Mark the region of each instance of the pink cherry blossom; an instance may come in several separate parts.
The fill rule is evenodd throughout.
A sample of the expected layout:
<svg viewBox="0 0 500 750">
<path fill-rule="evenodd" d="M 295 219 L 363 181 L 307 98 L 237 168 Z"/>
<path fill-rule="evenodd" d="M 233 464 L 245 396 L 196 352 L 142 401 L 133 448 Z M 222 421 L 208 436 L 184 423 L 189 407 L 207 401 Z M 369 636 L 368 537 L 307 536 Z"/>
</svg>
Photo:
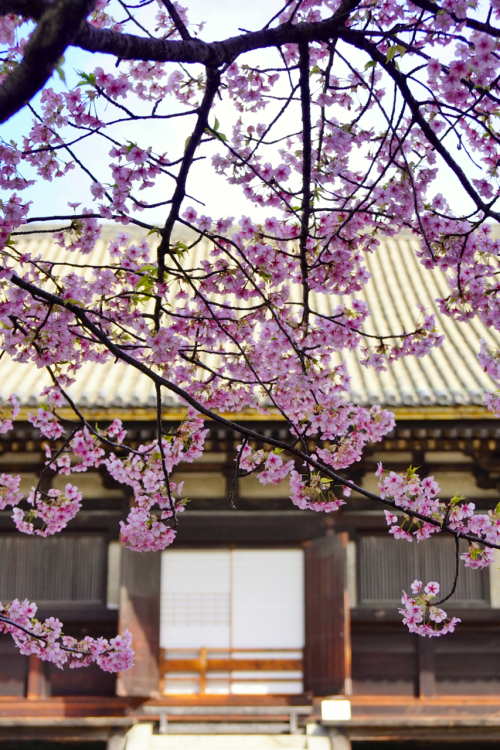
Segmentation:
<svg viewBox="0 0 500 750">
<path fill-rule="evenodd" d="M 395 317 L 382 332 L 372 321 L 371 258 L 383 253 L 381 241 L 409 231 L 422 270 L 441 273 L 437 309 L 462 327 L 477 319 L 488 330 L 500 334 L 499 242 L 490 227 L 500 221 L 498 167 L 499 43 L 489 26 L 500 20 L 499 0 L 481 5 L 460 0 L 427 3 L 424 12 L 405 0 L 356 5 L 328 37 L 328 20 L 340 7 L 338 0 L 307 0 L 285 4 L 264 35 L 243 32 L 225 45 L 204 40 L 203 27 L 183 5 L 129 8 L 141 32 L 141 59 L 85 57 L 81 74 L 62 91 L 50 80 L 30 103 L 33 112 L 9 142 L 0 142 L 0 346 L 18 367 L 33 366 L 49 379 L 26 417 L 44 440 L 45 463 L 40 479 L 23 499 L 18 476 L 0 474 L 0 509 L 10 508 L 19 532 L 46 537 L 65 528 L 82 507 L 79 474 L 100 470 L 129 491 L 134 501 L 121 529 L 123 542 L 134 551 L 162 550 L 174 542 L 189 498 L 173 474 L 204 455 L 209 421 L 236 437 L 235 478 L 254 475 L 263 486 L 287 483 L 291 502 L 300 509 L 332 514 L 360 496 L 382 507 L 394 544 L 425 543 L 436 533 L 469 540 L 458 567 L 486 568 L 500 544 L 500 508 L 481 513 L 459 493 L 447 498 L 435 479 L 411 467 L 400 473 L 377 465 L 378 496 L 350 480 L 367 447 L 390 438 L 396 422 L 390 411 L 351 390 L 351 368 L 362 364 L 366 378 L 393 377 L 393 363 L 428 357 L 445 339 L 436 315 L 417 298 L 403 326 Z M 73 398 L 74 387 L 102 365 L 124 367 L 123 379 L 145 378 L 134 399 L 155 406 L 157 432 L 149 438 L 128 434 L 120 421 L 91 420 Z M 22 635 L 3 619 L 22 651 L 72 668 L 93 662 L 113 671 L 131 664 L 129 635 L 78 642 L 61 635 L 61 624 L 53 618 Z M 401 604 L 409 630 L 424 636 L 444 635 L 458 624 L 437 605 L 438 582 L 415 582 Z M 35 20 L 8 13 L 0 18 L 1 84 L 22 64 Z M 96 44 L 105 37 L 131 49 L 131 22 L 113 2 L 99 0 L 87 20 Z M 500 350 L 486 333 L 476 356 L 487 377 L 498 385 L 485 395 L 485 406 L 500 417 Z M 44 217 L 29 200 L 34 182 L 62 198 Z M 0 434 L 12 431 L 21 404 L 14 394 L 0 405 Z M 31 622 L 33 604 L 15 601 L 2 607 L 14 623 Z M 183 405 L 184 419 L 171 426 L 162 419 L 170 399 Z M 242 216 L 231 216 L 226 194 L 248 201 Z M 44 472 L 64 477 L 64 489 L 45 489 Z M 259 39 L 275 33 L 278 46 L 267 47 L 264 67 Z M 267 419 L 280 420 L 280 429 L 266 429 Z M 453 199 L 437 187 L 453 184 Z M 384 282 L 395 283 L 391 263 Z"/>
</svg>

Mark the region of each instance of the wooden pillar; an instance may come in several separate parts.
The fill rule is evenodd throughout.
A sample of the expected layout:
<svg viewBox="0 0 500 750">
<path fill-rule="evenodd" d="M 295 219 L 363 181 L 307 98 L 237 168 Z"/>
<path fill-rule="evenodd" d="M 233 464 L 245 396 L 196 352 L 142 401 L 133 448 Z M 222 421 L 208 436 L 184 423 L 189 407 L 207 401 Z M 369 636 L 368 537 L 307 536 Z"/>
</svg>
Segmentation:
<svg viewBox="0 0 500 750">
<path fill-rule="evenodd" d="M 435 697 L 436 693 L 435 664 L 434 653 L 434 643 L 433 639 L 418 636 L 414 636 L 417 638 L 418 661 L 418 693 L 420 698 L 430 698 Z"/>
<path fill-rule="evenodd" d="M 28 658 L 28 668 L 27 691 L 26 697 L 30 700 L 36 700 L 49 697 L 49 686 L 46 673 L 46 663 L 42 661 L 32 654 Z"/>
<path fill-rule="evenodd" d="M 345 608 L 349 601 L 345 591 L 345 539 L 331 531 L 329 535 L 313 540 L 305 545 L 305 606 L 306 640 L 304 655 L 304 690 L 317 695 L 332 695 L 344 693 L 350 686 L 350 672 L 349 618 Z"/>
<path fill-rule="evenodd" d="M 160 674 L 159 669 L 160 651 L 159 647 L 160 605 L 161 552 L 137 553 L 124 547 L 122 554 L 119 619 L 119 630 L 121 634 L 127 629 L 132 633 L 133 639 L 132 646 L 135 653 L 135 664 L 129 671 L 119 673 L 117 681 L 117 694 L 121 696 L 134 696 L 147 697 L 158 695 Z"/>
</svg>

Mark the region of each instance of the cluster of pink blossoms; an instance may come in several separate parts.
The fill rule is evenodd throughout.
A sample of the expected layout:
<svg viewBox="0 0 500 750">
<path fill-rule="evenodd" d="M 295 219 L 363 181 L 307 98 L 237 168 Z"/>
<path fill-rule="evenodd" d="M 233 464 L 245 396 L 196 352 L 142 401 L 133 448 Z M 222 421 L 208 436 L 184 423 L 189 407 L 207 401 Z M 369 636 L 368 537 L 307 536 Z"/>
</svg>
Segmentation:
<svg viewBox="0 0 500 750">
<path fill-rule="evenodd" d="M 238 454 L 239 466 L 241 470 L 251 473 L 258 471 L 258 480 L 263 484 L 279 484 L 289 473 L 293 467 L 294 463 L 293 461 L 284 462 L 280 455 L 283 451 L 279 449 L 269 452 L 262 449 L 255 451 L 247 444 L 244 446 L 238 446 Z"/>
<path fill-rule="evenodd" d="M 307 476 L 301 476 L 297 471 L 293 470 L 290 476 L 290 498 L 294 504 L 302 510 L 311 510 L 317 512 L 324 512 L 329 513 L 337 510 L 346 503 L 343 499 L 336 496 L 331 487 L 332 481 L 323 477 L 318 472 L 312 472 Z M 351 490 L 347 487 L 343 486 L 342 488 L 344 496 L 349 496 Z"/>
<path fill-rule="evenodd" d="M 385 472 L 380 462 L 376 474 L 379 478 L 380 495 L 383 500 L 392 500 L 395 510 L 403 511 L 400 516 L 390 511 L 385 511 L 386 520 L 394 537 L 412 542 L 414 537 L 419 541 L 429 538 L 434 533 L 440 533 L 444 525 L 455 535 L 469 535 L 476 538 L 470 542 L 469 551 L 461 555 L 466 567 L 478 568 L 486 567 L 493 562 L 492 550 L 487 546 L 483 549 L 479 546 L 491 544 L 496 546 L 500 544 L 500 502 L 495 510 L 490 510 L 487 514 L 475 513 L 475 503 L 463 502 L 464 497 L 456 495 L 447 502 L 438 498 L 440 491 L 439 486 L 432 476 L 420 479 L 415 469 L 410 467 L 404 475 L 391 471 L 386 477 L 382 478 Z"/>
<path fill-rule="evenodd" d="M 6 605 L 0 604 L 0 632 L 10 633 L 22 655 L 33 655 L 44 661 L 48 661 L 60 668 L 67 664 L 71 668 L 83 667 L 95 663 L 104 671 L 115 672 L 128 669 L 133 665 L 134 653 L 131 647 L 132 637 L 128 630 L 122 635 L 109 640 L 102 638 L 95 639 L 88 636 L 79 641 L 62 633 L 62 624 L 58 619 L 51 617 L 42 622 L 34 618 L 38 607 L 26 599 L 22 602 L 16 599 Z"/>
<path fill-rule="evenodd" d="M 21 479 L 20 475 L 16 476 L 9 475 L 1 473 L 0 476 L 0 510 L 4 510 L 9 506 L 15 507 L 22 500 L 23 496 L 19 489 Z"/>
<path fill-rule="evenodd" d="M 173 468 L 182 462 L 190 462 L 202 455 L 204 440 L 208 430 L 203 429 L 203 420 L 196 416 L 193 410 L 189 410 L 188 417 L 180 426 L 175 433 L 162 438 L 161 443 L 155 442 L 148 446 L 141 446 L 137 452 L 131 454 L 125 459 L 120 459 L 112 454 L 104 461 L 110 474 L 116 480 L 133 488 L 135 505 L 130 511 L 126 522 L 120 522 L 122 541 L 130 548 L 138 552 L 163 550 L 174 541 L 176 534 L 175 530 L 161 522 L 170 519 L 177 513 L 184 511 L 186 500 L 181 498 L 183 482 L 177 484 L 169 478 Z M 154 512 L 155 505 L 161 511 L 158 515 Z M 179 496 L 174 498 L 174 492 Z"/>
<path fill-rule="evenodd" d="M 45 493 L 39 488 L 32 487 L 26 499 L 32 509 L 24 511 L 18 507 L 14 508 L 12 518 L 18 530 L 24 533 L 44 537 L 60 532 L 77 514 L 81 507 L 82 495 L 78 488 L 68 483 L 64 490 L 50 489 Z M 35 522 L 42 523 L 41 528 L 35 527 Z"/>
<path fill-rule="evenodd" d="M 436 605 L 433 605 L 431 600 L 436 598 L 440 589 L 439 583 L 431 582 L 424 587 L 421 581 L 416 580 L 411 584 L 412 596 L 403 592 L 402 602 L 403 606 L 399 611 L 403 616 L 403 622 L 408 628 L 411 633 L 429 637 L 437 637 L 454 632 L 456 625 L 462 621 L 456 617 L 448 618 L 447 613 Z"/>
<path fill-rule="evenodd" d="M 123 224 L 134 222 L 162 240 L 167 235 L 147 220 L 149 209 L 173 209 L 168 190 L 186 161 L 194 125 L 201 116 L 200 102 L 208 90 L 206 74 L 185 66 L 142 59 L 90 68 L 70 91 L 46 86 L 34 108 L 33 124 L 21 145 L 0 143 L 0 187 L 10 194 L 0 205 L 0 345 L 15 362 L 49 368 L 61 388 L 70 388 L 87 362 L 103 364 L 115 356 L 158 376 L 198 407 L 229 414 L 247 409 L 284 416 L 294 445 L 315 445 L 300 472 L 276 450 L 240 448 L 238 469 L 255 474 L 262 484 L 290 481 L 290 500 L 301 509 L 330 512 L 343 505 L 350 489 L 328 477 L 360 460 L 365 445 L 382 440 L 395 426 L 391 412 L 350 403 L 346 356 L 358 348 L 362 366 L 381 372 L 401 357 L 424 356 L 443 342 L 434 315 L 420 308 L 416 320 L 384 337 L 368 333 L 370 306 L 355 296 L 370 282 L 368 255 L 378 252 L 379 238 L 410 229 L 422 242 L 417 254 L 424 267 L 441 269 L 450 288 L 438 302 L 441 312 L 463 323 L 477 315 L 486 326 L 500 332 L 498 273 L 500 241 L 494 239 L 485 218 L 497 218 L 494 202 L 498 196 L 498 37 L 487 31 L 492 18 L 500 19 L 500 0 L 493 0 L 482 32 L 467 24 L 468 13 L 483 11 L 476 0 L 445 0 L 421 9 L 406 0 L 379 3 L 361 2 L 345 24 L 337 24 L 335 48 L 321 36 L 307 45 L 281 44 L 275 68 L 247 65 L 243 54 L 221 71 L 221 84 L 203 124 L 194 159 L 211 158 L 214 170 L 266 214 L 265 218 L 214 216 L 183 204 L 171 218 L 194 232 L 192 241 L 170 236 L 167 252 L 156 255 L 147 239 L 136 243 L 120 231 L 97 261 L 91 255 L 102 233 L 98 218 Z M 183 510 L 182 485 L 171 480 L 173 469 L 202 455 L 206 428 L 194 409 L 176 432 L 131 449 L 119 419 L 103 430 L 81 421 L 72 433 L 56 410 L 69 404 L 57 386 L 44 390 L 40 407 L 28 420 L 53 444 L 46 446 L 46 468 L 64 476 L 102 467 L 117 481 L 132 488 L 136 502 L 121 528 L 123 541 L 135 551 L 163 549 L 174 540 L 173 516 Z M 392 506 L 385 514 L 394 538 L 421 541 L 444 528 L 473 540 L 462 557 L 467 567 L 484 567 L 492 562 L 492 545 L 500 544 L 500 510 L 482 514 L 458 496 L 445 503 L 432 476 L 421 480 L 415 470 L 385 475 L 379 466 L 381 497 Z M 62 180 L 74 169 L 89 183 L 89 197 L 65 208 L 64 225 L 52 234 L 61 251 L 56 262 L 17 243 L 16 232 L 34 217 L 18 193 L 34 183 L 24 175 L 25 167 L 42 181 Z M 0 507 L 12 506 L 18 530 L 44 536 L 61 530 L 74 516 L 82 503 L 79 490 L 69 482 L 64 490 L 32 488 L 22 511 L 18 477 L 0 475 Z M 431 195 L 439 164 L 455 135 L 461 151 L 475 160 L 461 183 L 475 207 L 464 219 L 454 212 L 440 193 Z M 423 634 L 452 630 L 455 623 L 431 603 L 437 584 L 415 584 L 404 602 L 407 623 Z M 149 43 L 196 36 L 204 26 L 190 21 L 186 8 L 174 1 L 175 15 L 158 0 Z M 319 24 L 338 10 L 341 0 L 292 0 L 269 25 Z M 5 45 L 0 80 L 21 61 L 26 41 L 18 38 L 21 16 L 0 17 L 0 43 Z M 95 31 L 129 32 L 134 19 L 115 20 L 109 0 L 99 0 L 89 20 Z M 165 128 L 186 122 L 189 137 L 175 155 L 163 151 Z M 308 88 L 311 144 L 299 126 L 281 128 L 285 118 L 298 123 L 297 98 Z M 478 358 L 486 372 L 500 384 L 500 352 L 483 343 Z M 0 412 L 0 434 L 10 430 L 20 405 L 12 397 Z M 218 95 L 232 102 L 237 115 L 227 124 L 217 120 Z M 87 169 L 85 155 L 97 141 L 111 157 Z M 156 118 L 161 127 L 160 149 L 152 144 L 155 128 L 137 128 L 138 123 Z M 486 405 L 500 416 L 500 395 L 487 394 Z M 210 255 L 199 259 L 196 248 L 202 238 L 210 244 Z M 147 201 L 154 185 L 165 199 L 158 205 Z M 11 618 L 27 616 L 22 604 L 11 603 Z M 44 658 L 60 658 L 52 639 Z M 28 625 L 58 631 L 57 623 Z M 395 25 L 404 44 L 392 44 Z M 182 105 L 176 113 L 165 100 Z M 423 86 L 425 106 L 418 104 Z"/>
<path fill-rule="evenodd" d="M 500 541 L 500 506 L 486 514 L 475 513 L 475 504 L 463 502 L 463 497 L 455 496 L 447 502 L 438 499 L 440 488 L 432 476 L 420 479 L 415 469 L 409 468 L 405 475 L 390 471 L 385 478 L 383 466 L 379 462 L 376 474 L 379 478 L 380 497 L 386 500 L 391 500 L 394 505 L 394 511 L 384 511 L 389 531 L 395 538 L 412 542 L 414 538 L 419 542 L 446 528 L 456 536 L 463 535 L 474 536 L 476 541 L 470 539 L 468 551 L 459 555 L 466 567 L 477 569 L 487 567 L 494 562 L 493 550 L 486 544 L 498 545 Z M 404 615 L 404 622 L 412 632 L 431 636 L 442 635 L 453 631 L 458 619 L 447 620 L 446 613 L 428 602 L 439 593 L 439 583 L 429 583 L 423 590 L 420 581 L 412 583 L 413 598 L 403 595 L 404 609 L 399 611 Z M 446 622 L 442 628 L 435 628 L 440 622 Z M 398 516 L 396 510 L 402 511 Z"/>
<path fill-rule="evenodd" d="M 11 430 L 13 426 L 13 422 L 19 414 L 20 408 L 20 404 L 15 395 L 11 395 L 7 401 L 0 405 L 0 434 L 4 434 Z"/>
</svg>

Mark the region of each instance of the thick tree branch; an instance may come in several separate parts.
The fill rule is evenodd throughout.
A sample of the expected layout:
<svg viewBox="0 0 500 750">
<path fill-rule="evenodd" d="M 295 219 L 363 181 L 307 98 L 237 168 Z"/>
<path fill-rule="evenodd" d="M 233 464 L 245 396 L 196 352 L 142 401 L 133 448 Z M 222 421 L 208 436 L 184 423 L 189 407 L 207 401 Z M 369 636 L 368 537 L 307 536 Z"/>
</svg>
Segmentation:
<svg viewBox="0 0 500 750">
<path fill-rule="evenodd" d="M 179 18 L 182 41 L 171 41 L 131 35 L 107 29 L 98 29 L 85 22 L 85 18 L 94 8 L 96 0 L 59 0 L 53 4 L 43 0 L 0 0 L 0 14 L 15 13 L 40 21 L 28 44 L 21 64 L 11 74 L 0 88 L 0 122 L 5 122 L 35 95 L 45 84 L 52 74 L 57 63 L 69 45 L 77 46 L 87 51 L 110 54 L 124 60 L 143 60 L 165 62 L 201 63 L 208 67 L 216 68 L 231 62 L 244 52 L 291 43 L 304 43 L 329 40 L 344 26 L 349 15 L 357 6 L 361 0 L 345 0 L 331 18 L 319 23 L 286 24 L 233 37 L 221 42 L 207 43 L 191 37 Z"/>
<path fill-rule="evenodd" d="M 198 39 L 193 39 L 178 41 L 144 38 L 107 29 L 97 29 L 87 24 L 74 42 L 76 46 L 91 52 L 99 52 L 113 55 L 125 60 L 146 60 L 164 62 L 200 63 L 207 66 L 217 67 L 230 63 L 241 54 L 249 51 L 271 47 L 281 46 L 285 44 L 318 41 L 327 41 L 336 36 L 337 30 L 343 28 L 349 15 L 359 4 L 360 0 L 345 0 L 333 16 L 319 23 L 304 23 L 293 25 L 281 25 L 275 28 L 252 32 L 229 38 L 223 41 L 208 43 Z"/>
<path fill-rule="evenodd" d="M 482 22 L 472 18 L 460 18 L 453 12 L 443 8 L 436 3 L 429 0 L 412 0 L 413 5 L 431 13 L 435 16 L 442 13 L 446 13 L 457 22 L 457 24 L 465 23 L 465 26 L 472 29 L 486 33 L 494 37 L 500 37 L 500 29 L 486 22 Z"/>
<path fill-rule="evenodd" d="M 53 3 L 48 0 L 0 0 L 0 16 L 11 14 L 15 14 L 38 21 L 46 10 L 52 7 Z"/>
<path fill-rule="evenodd" d="M 75 40 L 86 17 L 94 8 L 96 0 L 59 0 L 44 12 L 31 38 L 26 47 L 23 59 L 19 66 L 9 75 L 0 88 L 0 123 L 5 122 L 25 105 L 47 82 L 67 47 Z"/>
</svg>

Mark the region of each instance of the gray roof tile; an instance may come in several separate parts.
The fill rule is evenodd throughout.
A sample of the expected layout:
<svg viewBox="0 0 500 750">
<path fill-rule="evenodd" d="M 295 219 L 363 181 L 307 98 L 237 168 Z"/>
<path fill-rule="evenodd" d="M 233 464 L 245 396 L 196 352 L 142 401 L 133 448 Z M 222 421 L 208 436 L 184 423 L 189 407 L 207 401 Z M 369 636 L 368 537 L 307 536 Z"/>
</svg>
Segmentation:
<svg viewBox="0 0 500 750">
<path fill-rule="evenodd" d="M 477 318 L 469 324 L 458 324 L 439 313 L 435 299 L 448 293 L 443 273 L 424 269 L 414 254 L 419 242 L 409 234 L 383 240 L 376 253 L 366 255 L 366 263 L 372 278 L 361 293 L 356 294 L 368 303 L 371 315 L 365 326 L 367 332 L 383 335 L 412 329 L 419 314 L 417 302 L 436 314 L 437 326 L 447 336 L 443 345 L 423 358 L 410 357 L 393 363 L 386 372 L 377 373 L 360 365 L 357 353 L 343 351 L 338 360 L 345 359 L 351 376 L 352 400 L 356 403 L 367 405 L 378 403 L 392 407 L 447 406 L 483 405 L 485 390 L 496 390 L 496 384 L 483 371 L 476 357 L 481 337 L 500 348 L 500 333 L 487 329 Z M 154 389 L 146 377 L 121 363 L 108 363 L 104 365 L 89 364 L 83 367 L 71 392 L 77 404 L 82 407 L 103 409 L 150 408 L 155 404 Z M 5 355 L 0 362 L 0 396 L 4 398 L 16 392 L 23 405 L 33 407 L 38 403 L 38 394 L 47 380 L 45 372 L 34 367 L 14 363 Z M 27 250 L 55 260 L 76 260 L 73 256 L 56 246 L 48 234 L 18 239 L 27 245 Z M 93 251 L 83 262 L 93 264 L 102 262 L 106 256 L 107 240 L 117 231 L 115 227 L 105 228 Z M 313 293 L 312 306 L 323 314 L 329 314 L 339 299 Z M 194 267 L 209 251 L 208 242 L 200 242 L 192 252 L 191 263 Z M 135 239 L 145 236 L 127 228 Z M 175 400 L 169 397 L 166 402 L 175 407 Z"/>
</svg>

